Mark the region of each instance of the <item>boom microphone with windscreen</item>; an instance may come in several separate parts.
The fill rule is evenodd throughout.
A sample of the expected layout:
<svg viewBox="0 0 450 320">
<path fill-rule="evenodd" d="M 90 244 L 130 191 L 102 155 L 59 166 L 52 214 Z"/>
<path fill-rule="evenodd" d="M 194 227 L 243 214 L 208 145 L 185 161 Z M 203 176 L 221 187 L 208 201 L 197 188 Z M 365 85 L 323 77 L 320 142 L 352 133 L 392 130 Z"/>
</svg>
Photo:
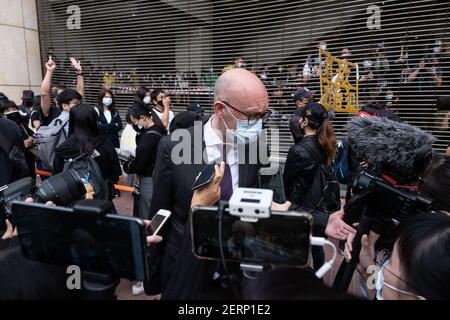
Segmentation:
<svg viewBox="0 0 450 320">
<path fill-rule="evenodd" d="M 414 126 L 404 123 L 399 123 L 385 118 L 371 117 L 354 118 L 348 125 L 348 142 L 359 157 L 364 159 L 370 166 L 377 167 L 402 183 L 409 183 L 417 180 L 419 175 L 424 171 L 432 159 L 432 144 L 437 140 L 434 136 Z"/>
</svg>

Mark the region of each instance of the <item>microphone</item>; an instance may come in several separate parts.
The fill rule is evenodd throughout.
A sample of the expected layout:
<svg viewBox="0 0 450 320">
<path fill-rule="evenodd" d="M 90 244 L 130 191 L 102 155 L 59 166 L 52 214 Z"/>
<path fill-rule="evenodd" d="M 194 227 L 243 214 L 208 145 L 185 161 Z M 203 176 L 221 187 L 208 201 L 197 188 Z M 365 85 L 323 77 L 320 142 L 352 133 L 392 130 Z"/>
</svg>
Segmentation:
<svg viewBox="0 0 450 320">
<path fill-rule="evenodd" d="M 404 123 L 400 123 L 385 118 L 371 117 L 363 117 L 359 118 L 355 118 L 349 122 L 347 126 L 348 132 L 348 141 L 352 149 L 358 157 L 363 158 L 369 165 L 379 167 L 388 174 L 405 183 L 416 181 L 420 175 L 425 171 L 432 159 L 433 152 L 432 145 L 436 140 L 434 136 L 414 126 Z"/>
</svg>

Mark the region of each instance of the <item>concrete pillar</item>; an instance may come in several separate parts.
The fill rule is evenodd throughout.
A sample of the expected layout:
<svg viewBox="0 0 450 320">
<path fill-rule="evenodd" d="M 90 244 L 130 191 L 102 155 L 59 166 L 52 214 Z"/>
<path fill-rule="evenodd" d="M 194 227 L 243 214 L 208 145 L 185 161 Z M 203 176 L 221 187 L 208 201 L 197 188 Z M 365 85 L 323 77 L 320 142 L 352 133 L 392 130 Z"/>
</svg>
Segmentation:
<svg viewBox="0 0 450 320">
<path fill-rule="evenodd" d="M 33 90 L 37 96 L 40 92 L 40 85 L 42 81 L 42 75 L 38 28 L 38 24 L 36 6 L 36 0 L 0 0 L 0 91 L 18 104 L 21 104 L 22 90 Z"/>
</svg>

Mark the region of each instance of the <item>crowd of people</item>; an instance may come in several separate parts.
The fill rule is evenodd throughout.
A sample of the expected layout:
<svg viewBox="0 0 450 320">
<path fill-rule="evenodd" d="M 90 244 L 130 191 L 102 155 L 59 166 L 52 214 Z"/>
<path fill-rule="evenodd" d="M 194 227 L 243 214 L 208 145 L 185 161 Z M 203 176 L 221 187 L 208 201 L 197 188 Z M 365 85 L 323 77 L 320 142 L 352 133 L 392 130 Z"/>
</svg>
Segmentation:
<svg viewBox="0 0 450 320">
<path fill-rule="evenodd" d="M 94 160 L 99 169 L 93 171 L 107 186 L 106 194 L 94 193 L 94 199 L 113 201 L 119 194 L 114 187 L 126 174 L 135 188 L 134 212 L 130 213 L 148 223 L 160 209 L 170 210 L 172 214 L 161 235 L 148 238 L 150 277 L 143 282 L 133 283 L 132 292 L 137 295 L 145 293 L 149 299 L 175 300 L 208 298 L 295 299 L 353 298 L 334 291 L 313 275 L 326 262 L 323 248 L 311 247 L 312 265 L 302 269 L 273 268 L 239 295 L 224 284 L 228 272 L 218 263 L 197 259 L 193 253 L 189 211 L 196 206 L 214 206 L 220 201 L 228 201 L 238 188 L 259 188 L 259 173 L 263 165 L 263 150 L 251 161 L 241 157 L 240 150 L 249 150 L 251 142 L 259 140 L 265 123 L 271 117 L 269 87 L 289 80 L 289 75 L 281 66 L 275 74 L 268 65 L 258 74 L 245 70 L 245 61 L 241 58 L 225 68 L 221 76 L 213 76 L 210 69 L 207 81 L 214 89 L 214 103 L 211 107 L 212 117 L 205 116 L 203 107 L 196 103 L 190 104 L 185 111 L 175 115 L 172 110 L 172 102 L 163 89 L 138 88 L 127 114 L 124 125 L 118 112 L 114 91 L 108 88 L 114 75 L 105 75 L 106 88 L 100 88 L 95 106 L 84 100 L 84 70 L 80 61 L 72 58 L 71 64 L 77 75 L 76 89 L 72 89 L 60 83 L 51 83 L 57 64 L 49 57 L 39 97 L 31 91 L 24 91 L 20 107 L 0 93 L 0 187 L 30 175 L 37 184 L 36 170 L 57 174 L 66 170 L 69 164 L 87 158 Z M 431 211 L 407 217 L 390 235 L 394 238 L 390 245 L 382 247 L 384 255 L 380 258 L 379 234 L 372 231 L 362 237 L 358 270 L 365 296 L 370 299 L 450 299 L 450 204 L 448 196 L 450 189 L 450 156 L 434 153 L 416 178 L 394 177 L 420 194 L 435 199 Z M 303 88 L 288 94 L 296 105 L 291 111 L 289 126 L 295 143 L 289 150 L 283 173 L 283 188 L 287 202 L 271 205 L 274 211 L 309 211 L 314 219 L 313 236 L 328 238 L 341 243 L 346 258 L 351 260 L 359 220 L 350 221 L 343 206 L 335 170 L 341 150 L 333 127 L 334 112 L 326 110 L 313 93 L 319 76 L 316 58 L 308 57 L 302 72 Z M 69 298 L 61 270 L 24 260 L 14 240 L 16 231 L 10 221 L 4 220 L 5 231 L 0 249 L 0 298 Z M 357 117 L 376 118 L 394 126 L 401 121 L 388 107 L 396 92 L 386 72 L 391 67 L 381 45 L 364 67 L 360 82 L 375 83 L 362 88 L 379 96 L 384 92 L 391 98 L 379 103 L 368 104 Z M 438 56 L 443 48 L 436 43 L 435 54 L 415 68 L 410 66 L 405 72 L 405 81 L 418 81 L 419 89 L 428 80 L 437 86 L 442 82 Z M 357 175 L 371 166 L 355 146 L 350 144 L 346 163 L 349 167 L 346 203 L 358 195 L 352 187 Z M 214 180 L 193 192 L 192 186 L 206 165 L 217 161 Z M 170 135 L 185 129 L 189 134 L 188 149 L 183 149 L 181 164 L 172 158 L 179 152 L 179 141 L 174 141 Z M 388 168 L 370 168 L 395 186 L 400 185 L 390 177 Z M 369 286 L 370 267 L 375 264 L 379 266 L 375 287 Z M 37 289 L 24 292 L 20 274 L 27 269 L 27 286 Z M 126 160 L 119 160 L 118 151 L 128 151 L 131 156 Z M 342 59 L 351 59 L 350 49 L 343 48 Z M 326 51 L 326 43 L 322 42 L 319 47 Z M 402 124 L 405 130 L 413 126 Z M 401 59 L 409 54 L 403 51 Z M 110 213 L 118 213 L 114 207 Z"/>
</svg>

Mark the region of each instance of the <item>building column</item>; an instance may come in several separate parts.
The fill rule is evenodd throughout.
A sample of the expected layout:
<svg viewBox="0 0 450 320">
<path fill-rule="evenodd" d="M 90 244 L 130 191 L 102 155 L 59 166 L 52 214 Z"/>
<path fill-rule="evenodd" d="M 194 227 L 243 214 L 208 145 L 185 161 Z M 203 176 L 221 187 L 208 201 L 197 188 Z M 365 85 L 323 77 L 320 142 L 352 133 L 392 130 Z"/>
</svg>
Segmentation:
<svg viewBox="0 0 450 320">
<path fill-rule="evenodd" d="M 36 0 L 0 0 L 0 91 L 18 104 L 21 104 L 22 90 L 33 90 L 36 96 L 40 94 L 40 87 L 42 80 L 41 58 L 40 53 L 37 12 L 36 9 Z"/>
</svg>

